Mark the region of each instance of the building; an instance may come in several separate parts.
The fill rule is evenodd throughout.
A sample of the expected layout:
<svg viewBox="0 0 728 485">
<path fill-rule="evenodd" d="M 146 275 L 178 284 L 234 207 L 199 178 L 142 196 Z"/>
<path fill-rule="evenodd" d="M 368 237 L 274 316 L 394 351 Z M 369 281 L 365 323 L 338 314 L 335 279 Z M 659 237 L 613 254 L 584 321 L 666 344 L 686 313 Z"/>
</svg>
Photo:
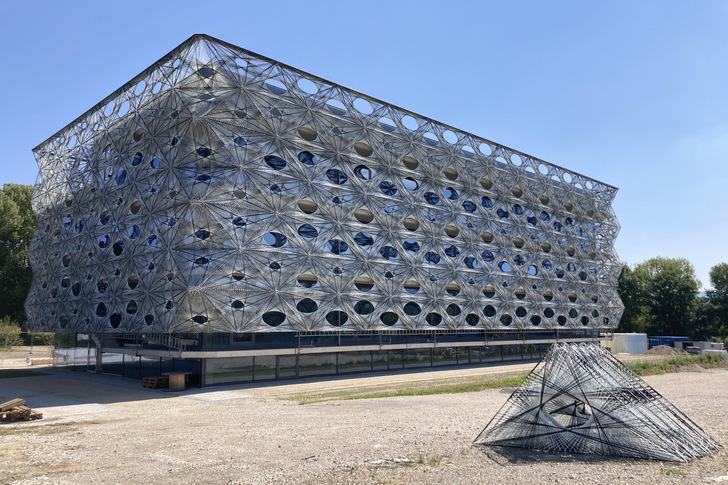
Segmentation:
<svg viewBox="0 0 728 485">
<path fill-rule="evenodd" d="M 612 249 L 619 227 L 610 205 L 618 189 L 205 35 L 195 35 L 34 149 L 40 171 L 31 202 L 38 222 L 30 253 L 34 279 L 25 308 L 33 330 L 59 332 L 57 364 L 138 376 L 188 368 L 198 385 L 284 376 L 485 361 L 538 354 L 553 341 L 595 340 L 616 327 L 623 308 L 615 288 L 621 265 Z"/>
</svg>

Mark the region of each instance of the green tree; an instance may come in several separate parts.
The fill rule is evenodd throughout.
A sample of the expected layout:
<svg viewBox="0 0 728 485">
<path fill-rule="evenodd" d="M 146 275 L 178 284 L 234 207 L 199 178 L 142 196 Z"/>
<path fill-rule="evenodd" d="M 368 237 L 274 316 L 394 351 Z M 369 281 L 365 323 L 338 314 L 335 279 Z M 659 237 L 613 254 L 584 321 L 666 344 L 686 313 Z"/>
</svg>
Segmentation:
<svg viewBox="0 0 728 485">
<path fill-rule="evenodd" d="M 708 316 L 709 314 L 709 329 L 712 337 L 717 337 L 724 340 L 728 339 L 728 263 L 721 263 L 711 268 L 709 273 L 712 289 L 707 291 L 707 298 L 709 305 Z"/>
<path fill-rule="evenodd" d="M 619 324 L 619 332 L 633 332 L 642 333 L 646 332 L 649 324 L 649 319 L 645 320 L 645 315 L 649 315 L 648 301 L 646 297 L 647 293 L 644 280 L 634 271 L 627 265 L 625 264 L 618 280 L 617 289 L 625 308 Z"/>
<path fill-rule="evenodd" d="M 0 191 L 0 294 L 4 295 L 0 301 L 0 317 L 7 316 L 17 322 L 24 320 L 24 312 L 23 305 L 32 279 L 32 275 L 28 259 L 28 249 L 35 225 L 35 219 L 31 209 L 30 201 L 32 186 L 13 184 L 5 184 Z"/>
<path fill-rule="evenodd" d="M 696 300 L 696 313 L 694 322 L 692 326 L 692 333 L 689 335 L 695 340 L 699 340 L 703 341 L 708 340 L 712 340 L 717 335 L 714 330 L 713 319 L 713 308 L 708 298 L 699 296 Z"/>
<path fill-rule="evenodd" d="M 698 292 L 701 284 L 696 278 L 694 269 L 687 259 L 681 258 L 667 258 L 657 257 L 639 264 L 632 270 L 624 271 L 618 283 L 618 290 L 625 306 L 624 326 L 619 328 L 629 331 L 641 331 L 653 335 L 686 335 L 691 336 L 700 329 L 695 328 L 696 314 L 698 307 Z"/>
</svg>

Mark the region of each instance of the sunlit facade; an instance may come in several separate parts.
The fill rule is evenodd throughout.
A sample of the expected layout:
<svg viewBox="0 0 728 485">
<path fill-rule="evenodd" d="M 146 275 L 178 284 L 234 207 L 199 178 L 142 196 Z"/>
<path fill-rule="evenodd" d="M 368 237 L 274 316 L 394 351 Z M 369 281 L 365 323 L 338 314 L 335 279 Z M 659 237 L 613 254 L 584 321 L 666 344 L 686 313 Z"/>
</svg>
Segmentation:
<svg viewBox="0 0 728 485">
<path fill-rule="evenodd" d="M 616 188 L 440 123 L 202 34 L 194 36 L 33 150 L 41 168 L 32 201 L 38 224 L 30 251 L 34 282 L 25 306 L 32 329 L 95 336 L 94 348 L 121 347 L 120 338 L 135 343 L 137 352 L 150 348 L 191 353 L 204 350 L 209 342 L 221 342 L 232 351 L 255 351 L 264 340 L 273 348 L 306 336 L 360 336 L 370 345 L 384 336 L 407 335 L 423 344 L 439 333 L 483 344 L 506 335 L 531 335 L 531 341 L 595 337 L 616 327 L 623 308 L 615 289 L 621 267 L 612 247 L 619 228 L 611 207 Z"/>
</svg>

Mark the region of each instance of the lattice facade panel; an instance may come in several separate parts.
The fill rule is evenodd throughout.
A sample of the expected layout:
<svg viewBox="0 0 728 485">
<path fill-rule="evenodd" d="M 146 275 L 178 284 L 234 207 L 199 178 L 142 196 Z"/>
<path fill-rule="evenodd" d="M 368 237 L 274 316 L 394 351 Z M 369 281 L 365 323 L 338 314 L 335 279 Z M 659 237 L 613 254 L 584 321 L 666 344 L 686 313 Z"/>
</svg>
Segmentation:
<svg viewBox="0 0 728 485">
<path fill-rule="evenodd" d="M 612 247 L 619 228 L 611 207 L 616 188 L 442 124 L 210 37 L 195 35 L 34 150 L 40 169 L 32 200 L 38 224 L 29 255 L 35 278 L 25 308 L 34 330 L 86 332 L 232 332 L 407 329 L 614 329 L 623 309 L 615 288 L 621 267 Z"/>
</svg>

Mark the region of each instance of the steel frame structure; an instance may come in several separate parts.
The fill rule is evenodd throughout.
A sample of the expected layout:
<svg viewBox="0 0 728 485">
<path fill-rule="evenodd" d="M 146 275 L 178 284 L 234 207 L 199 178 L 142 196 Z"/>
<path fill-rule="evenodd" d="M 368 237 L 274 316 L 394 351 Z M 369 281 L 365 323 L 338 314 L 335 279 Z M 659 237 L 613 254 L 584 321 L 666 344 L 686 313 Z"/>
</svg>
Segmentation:
<svg viewBox="0 0 728 485">
<path fill-rule="evenodd" d="M 36 331 L 112 333 L 351 331 L 439 329 L 614 330 L 624 309 L 614 287 L 621 268 L 612 246 L 619 227 L 610 205 L 618 189 L 205 35 L 195 35 L 34 149 L 40 171 L 31 202 L 38 221 L 29 254 L 34 280 L 25 306 L 30 325 Z"/>
</svg>

